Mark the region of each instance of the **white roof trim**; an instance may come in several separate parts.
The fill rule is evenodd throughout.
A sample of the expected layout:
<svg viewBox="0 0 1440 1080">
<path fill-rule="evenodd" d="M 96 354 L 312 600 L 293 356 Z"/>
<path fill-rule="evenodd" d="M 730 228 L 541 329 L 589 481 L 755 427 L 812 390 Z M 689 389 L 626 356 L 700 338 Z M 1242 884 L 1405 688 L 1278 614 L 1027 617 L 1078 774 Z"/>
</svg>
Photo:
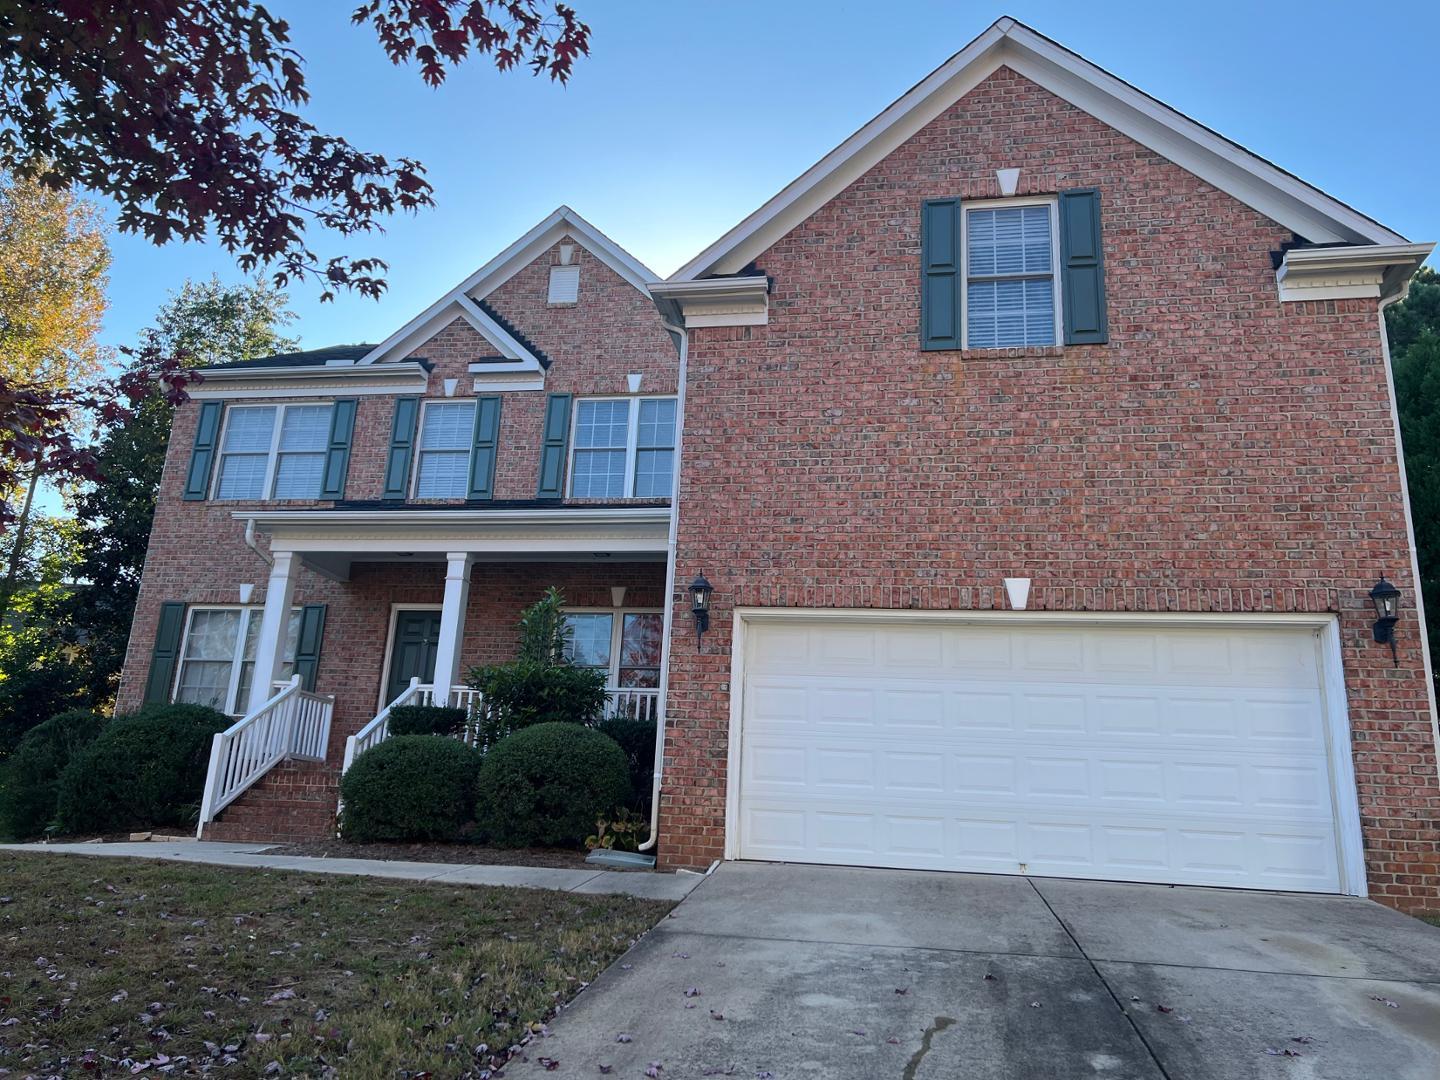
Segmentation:
<svg viewBox="0 0 1440 1080">
<path fill-rule="evenodd" d="M 1288 249 L 1276 274 L 1281 301 L 1293 301 L 1356 298 L 1388 298 L 1405 295 L 1413 276 L 1435 247 L 1433 243 L 1415 244 L 1345 246 Z"/>
<path fill-rule="evenodd" d="M 578 243 L 649 299 L 648 284 L 658 276 L 570 208 L 562 205 L 530 230 L 359 360 L 358 364 L 372 364 L 403 350 L 425 326 L 432 325 L 439 315 L 461 300 L 483 299 L 560 240 L 568 237 Z M 478 307 L 470 303 L 471 310 L 479 312 Z"/>
<path fill-rule="evenodd" d="M 1013 70 L 1314 243 L 1404 244 L 1405 238 L 1139 90 L 1015 20 L 1006 16 L 997 22 L 673 275 L 672 282 L 737 272 L 1003 65 Z"/>
</svg>

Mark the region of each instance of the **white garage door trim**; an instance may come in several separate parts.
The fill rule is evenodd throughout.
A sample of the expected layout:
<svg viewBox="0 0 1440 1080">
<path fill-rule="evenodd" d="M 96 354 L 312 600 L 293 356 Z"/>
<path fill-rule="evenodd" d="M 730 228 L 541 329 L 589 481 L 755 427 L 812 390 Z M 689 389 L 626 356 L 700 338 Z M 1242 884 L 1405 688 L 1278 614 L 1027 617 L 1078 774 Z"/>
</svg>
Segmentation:
<svg viewBox="0 0 1440 1080">
<path fill-rule="evenodd" d="M 1338 619 L 1332 614 L 1284 613 L 1233 614 L 1018 611 L 970 611 L 763 608 L 741 607 L 734 610 L 731 649 L 730 709 L 727 772 L 725 858 L 739 858 L 741 777 L 746 635 L 752 623 L 843 621 L 906 623 L 938 621 L 951 625 L 1011 624 L 1127 627 L 1134 629 L 1225 629 L 1304 628 L 1317 631 L 1321 678 L 1320 688 L 1329 755 L 1332 804 L 1335 812 L 1342 889 L 1347 895 L 1366 896 L 1367 887 Z"/>
</svg>

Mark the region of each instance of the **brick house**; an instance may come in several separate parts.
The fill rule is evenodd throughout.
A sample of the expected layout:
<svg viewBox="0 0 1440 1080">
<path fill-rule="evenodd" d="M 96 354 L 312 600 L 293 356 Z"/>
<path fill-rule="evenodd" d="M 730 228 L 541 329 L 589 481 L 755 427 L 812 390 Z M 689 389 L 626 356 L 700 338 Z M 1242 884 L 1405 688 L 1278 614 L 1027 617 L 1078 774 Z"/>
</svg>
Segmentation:
<svg viewBox="0 0 1440 1080">
<path fill-rule="evenodd" d="M 177 420 L 121 705 L 187 688 L 196 617 L 232 622 L 231 711 L 256 711 L 291 670 L 334 702 L 328 747 L 290 755 L 205 826 L 209 835 L 284 836 L 329 828 L 342 743 L 419 674 L 449 695 L 467 664 L 505 654 L 517 611 L 551 581 L 567 588 L 580 634 L 611 667 L 618 709 L 636 692 L 662 716 L 657 848 L 662 864 L 698 866 L 733 857 L 1366 894 L 1401 908 L 1440 907 L 1440 801 L 1435 710 L 1382 317 L 1432 246 L 1413 243 L 1010 19 L 1002 19 L 664 283 L 564 209 L 382 345 L 215 371 Z M 238 411 L 350 398 L 313 423 L 308 491 L 340 497 L 280 503 L 258 497 L 285 479 L 289 408 L 257 431 L 246 501 L 225 501 L 227 442 Z M 1382 574 L 1400 590 L 1392 644 L 1378 641 L 1371 591 Z M 702 636 L 686 584 L 702 573 L 713 586 Z M 249 622 L 258 664 L 239 701 Z M 619 655 L 644 655 L 644 677 L 622 678 Z M 406 622 L 410 609 L 439 609 L 432 623 Z M 274 567 L 245 546 L 247 525 Z M 427 497 L 443 474 L 450 502 Z"/>
</svg>

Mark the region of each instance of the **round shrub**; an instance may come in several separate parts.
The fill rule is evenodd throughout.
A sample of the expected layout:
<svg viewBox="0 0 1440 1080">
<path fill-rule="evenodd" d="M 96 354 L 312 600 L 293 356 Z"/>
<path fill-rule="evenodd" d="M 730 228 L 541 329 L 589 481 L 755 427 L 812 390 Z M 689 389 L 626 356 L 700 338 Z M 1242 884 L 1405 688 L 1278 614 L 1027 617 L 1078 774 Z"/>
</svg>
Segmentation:
<svg viewBox="0 0 1440 1080">
<path fill-rule="evenodd" d="M 596 729 L 613 739 L 625 754 L 629 771 L 631 790 L 631 803 L 648 805 L 652 795 L 653 772 L 656 742 L 656 722 L 624 717 L 616 717 L 602 721 Z"/>
<path fill-rule="evenodd" d="M 342 778 L 341 789 L 342 808 L 340 827 L 343 839 L 354 842 L 455 840 L 472 817 L 480 753 L 458 740 L 430 735 L 403 735 L 390 738 L 359 756 Z"/>
<path fill-rule="evenodd" d="M 596 820 L 626 803 L 630 788 L 629 772 L 624 752 L 614 740 L 596 730 L 574 724 L 550 723 L 529 726 L 500 740 L 484 757 L 478 782 L 476 823 L 482 835 L 500 846 L 577 845 L 595 830 Z"/>
<path fill-rule="evenodd" d="M 399 706 L 391 709 L 388 725 L 389 736 L 414 735 L 436 735 L 447 736 L 459 733 L 465 725 L 468 715 L 466 708 L 437 706 Z"/>
<path fill-rule="evenodd" d="M 76 754 L 62 772 L 58 786 L 56 817 L 61 830 L 68 833 L 121 831 L 139 827 L 193 825 L 206 778 L 213 735 L 231 725 L 231 718 L 207 706 L 182 704 L 150 707 L 111 720 L 89 745 Z"/>
<path fill-rule="evenodd" d="M 97 737 L 106 721 L 101 716 L 86 710 L 71 710 L 57 715 L 31 728 L 22 738 L 0 772 L 0 835 L 23 839 L 41 835 L 55 818 L 59 778 L 73 757 Z"/>
</svg>

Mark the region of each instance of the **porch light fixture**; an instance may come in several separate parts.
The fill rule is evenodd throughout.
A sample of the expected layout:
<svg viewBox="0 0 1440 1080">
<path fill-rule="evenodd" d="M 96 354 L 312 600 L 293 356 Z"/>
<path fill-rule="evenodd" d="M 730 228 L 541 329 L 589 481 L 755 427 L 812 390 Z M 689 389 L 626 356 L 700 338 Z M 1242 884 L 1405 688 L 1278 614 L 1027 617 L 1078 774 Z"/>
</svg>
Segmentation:
<svg viewBox="0 0 1440 1080">
<path fill-rule="evenodd" d="M 709 615 L 710 603 L 713 587 L 701 572 L 690 585 L 689 589 L 692 599 L 692 613 L 695 621 L 697 637 L 697 650 L 700 646 L 703 634 L 709 627 Z"/>
<path fill-rule="evenodd" d="M 1401 594 L 1397 587 L 1388 581 L 1383 574 L 1369 594 L 1378 618 L 1372 626 L 1374 639 L 1377 643 L 1390 645 L 1395 665 L 1398 668 L 1398 654 L 1395 639 L 1394 628 L 1398 620 L 1398 607 Z"/>
</svg>

